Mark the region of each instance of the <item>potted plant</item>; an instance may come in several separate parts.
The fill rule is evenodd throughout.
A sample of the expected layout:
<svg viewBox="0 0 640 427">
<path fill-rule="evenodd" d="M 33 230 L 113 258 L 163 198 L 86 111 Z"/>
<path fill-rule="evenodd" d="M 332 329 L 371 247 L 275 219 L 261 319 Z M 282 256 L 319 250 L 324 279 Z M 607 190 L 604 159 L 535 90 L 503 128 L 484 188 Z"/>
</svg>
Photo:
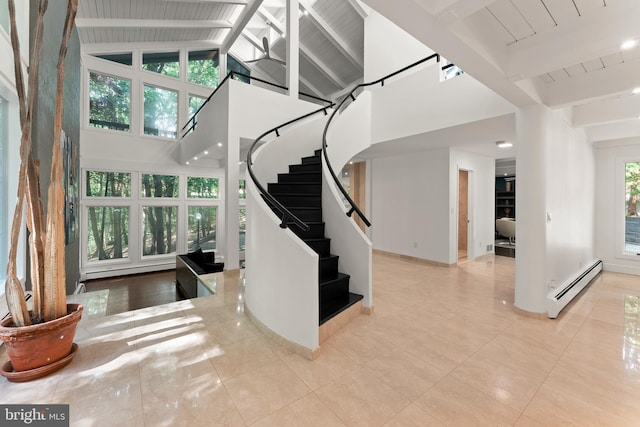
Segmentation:
<svg viewBox="0 0 640 427">
<path fill-rule="evenodd" d="M 29 70 L 28 95 L 24 85 L 16 21 L 14 0 L 9 0 L 9 10 L 16 85 L 20 107 L 20 118 L 22 133 L 20 145 L 20 163 L 16 206 L 12 221 L 5 293 L 11 316 L 0 323 L 0 338 L 5 344 L 10 360 L 2 366 L 2 374 L 12 381 L 24 381 L 37 378 L 57 370 L 69 363 L 77 348 L 73 342 L 76 326 L 82 315 L 82 306 L 78 304 L 66 304 L 66 294 L 64 212 L 64 191 L 62 183 L 62 160 L 61 149 L 63 90 L 66 50 L 75 19 L 77 8 L 77 0 L 69 0 L 57 65 L 57 84 L 53 136 L 54 140 L 50 183 L 48 190 L 47 211 L 45 215 L 41 198 L 38 163 L 33 154 L 31 137 L 34 102 L 37 91 L 39 60 L 43 34 L 44 16 L 48 4 L 48 0 L 40 0 Z M 26 304 L 23 288 L 17 276 L 16 267 L 16 254 L 25 207 L 28 234 L 30 273 L 33 295 L 33 309 L 29 311 Z"/>
</svg>

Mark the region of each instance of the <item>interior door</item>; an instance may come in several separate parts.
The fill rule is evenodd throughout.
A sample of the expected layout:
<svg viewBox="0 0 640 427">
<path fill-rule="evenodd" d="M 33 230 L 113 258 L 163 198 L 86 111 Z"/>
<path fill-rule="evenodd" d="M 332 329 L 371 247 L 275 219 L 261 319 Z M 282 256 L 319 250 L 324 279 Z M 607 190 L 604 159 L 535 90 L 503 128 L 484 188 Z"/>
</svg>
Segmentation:
<svg viewBox="0 0 640 427">
<path fill-rule="evenodd" d="M 468 209 L 469 201 L 468 178 L 468 171 L 464 170 L 459 170 L 459 174 L 458 181 L 459 185 L 458 192 L 458 259 L 467 259 L 468 243 Z"/>
</svg>

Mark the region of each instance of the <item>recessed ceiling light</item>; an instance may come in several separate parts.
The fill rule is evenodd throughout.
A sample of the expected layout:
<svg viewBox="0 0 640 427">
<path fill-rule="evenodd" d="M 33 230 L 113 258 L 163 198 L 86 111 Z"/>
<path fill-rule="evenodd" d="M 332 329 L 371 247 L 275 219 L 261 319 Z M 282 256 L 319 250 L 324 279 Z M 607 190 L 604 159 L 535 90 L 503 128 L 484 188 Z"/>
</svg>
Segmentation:
<svg viewBox="0 0 640 427">
<path fill-rule="evenodd" d="M 635 94 L 640 94 L 640 87 L 637 87 L 632 90 L 632 94 L 637 95 Z"/>
<path fill-rule="evenodd" d="M 190 163 L 191 162 L 187 161 L 186 164 L 189 165 Z"/>
<path fill-rule="evenodd" d="M 204 155 L 208 155 L 210 153 L 208 151 L 204 151 Z"/>
<path fill-rule="evenodd" d="M 222 147 L 224 145 L 222 144 L 224 143 L 221 142 L 217 143 L 218 148 L 219 147 Z"/>
<path fill-rule="evenodd" d="M 623 50 L 628 50 L 634 48 L 637 44 L 638 43 L 637 40 L 628 40 L 624 42 L 623 42 L 620 47 Z"/>
<path fill-rule="evenodd" d="M 195 160 L 198 160 L 198 157 L 196 156 L 195 155 L 193 159 Z"/>
<path fill-rule="evenodd" d="M 504 176 L 507 176 L 509 174 L 505 173 L 504 172 Z"/>
<path fill-rule="evenodd" d="M 496 141 L 496 145 L 500 148 L 508 148 L 513 146 L 514 145 L 510 142 L 506 141 Z"/>
</svg>

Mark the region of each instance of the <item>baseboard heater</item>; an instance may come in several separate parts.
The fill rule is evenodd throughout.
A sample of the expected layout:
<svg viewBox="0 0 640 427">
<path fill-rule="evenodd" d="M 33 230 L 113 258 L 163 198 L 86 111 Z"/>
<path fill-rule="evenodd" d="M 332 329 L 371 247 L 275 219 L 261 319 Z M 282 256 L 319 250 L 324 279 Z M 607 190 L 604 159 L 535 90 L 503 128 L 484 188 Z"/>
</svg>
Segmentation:
<svg viewBox="0 0 640 427">
<path fill-rule="evenodd" d="M 556 318 L 564 307 L 582 290 L 602 271 L 602 260 L 597 260 L 591 264 L 579 273 L 568 280 L 558 287 L 552 290 L 547 296 L 547 314 L 549 318 Z"/>
</svg>

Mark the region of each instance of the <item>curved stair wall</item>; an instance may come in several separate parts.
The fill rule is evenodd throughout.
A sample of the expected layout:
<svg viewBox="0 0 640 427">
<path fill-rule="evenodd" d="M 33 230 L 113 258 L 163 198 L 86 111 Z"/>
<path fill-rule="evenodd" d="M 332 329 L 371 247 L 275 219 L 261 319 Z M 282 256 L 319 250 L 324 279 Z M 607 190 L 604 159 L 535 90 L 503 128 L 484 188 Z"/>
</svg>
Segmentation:
<svg viewBox="0 0 640 427">
<path fill-rule="evenodd" d="M 252 180 L 247 180 L 247 227 L 245 285 L 245 306 L 256 321 L 275 335 L 285 339 L 291 348 L 311 358 L 319 343 L 318 321 L 319 313 L 318 266 L 319 256 L 289 228 L 280 228 L 281 221 L 264 201 Z M 327 116 L 318 116 L 284 130 L 279 138 L 259 148 L 254 156 L 254 172 L 261 183 L 277 181 L 277 174 L 286 172 L 288 165 L 295 163 L 321 146 L 321 136 Z"/>
<path fill-rule="evenodd" d="M 348 272 L 351 276 L 350 288 L 353 292 L 363 295 L 363 306 L 369 310 L 373 309 L 372 280 L 372 243 L 352 218 L 345 215 L 345 209 L 341 196 L 334 183 L 325 165 L 323 172 L 322 202 L 326 225 L 326 235 L 331 238 L 333 252 L 340 255 L 339 264 L 339 270 Z M 365 91 L 339 115 L 334 119 L 327 136 L 327 152 L 331 164 L 341 169 L 353 156 L 371 146 L 371 95 L 370 91 Z"/>
</svg>

